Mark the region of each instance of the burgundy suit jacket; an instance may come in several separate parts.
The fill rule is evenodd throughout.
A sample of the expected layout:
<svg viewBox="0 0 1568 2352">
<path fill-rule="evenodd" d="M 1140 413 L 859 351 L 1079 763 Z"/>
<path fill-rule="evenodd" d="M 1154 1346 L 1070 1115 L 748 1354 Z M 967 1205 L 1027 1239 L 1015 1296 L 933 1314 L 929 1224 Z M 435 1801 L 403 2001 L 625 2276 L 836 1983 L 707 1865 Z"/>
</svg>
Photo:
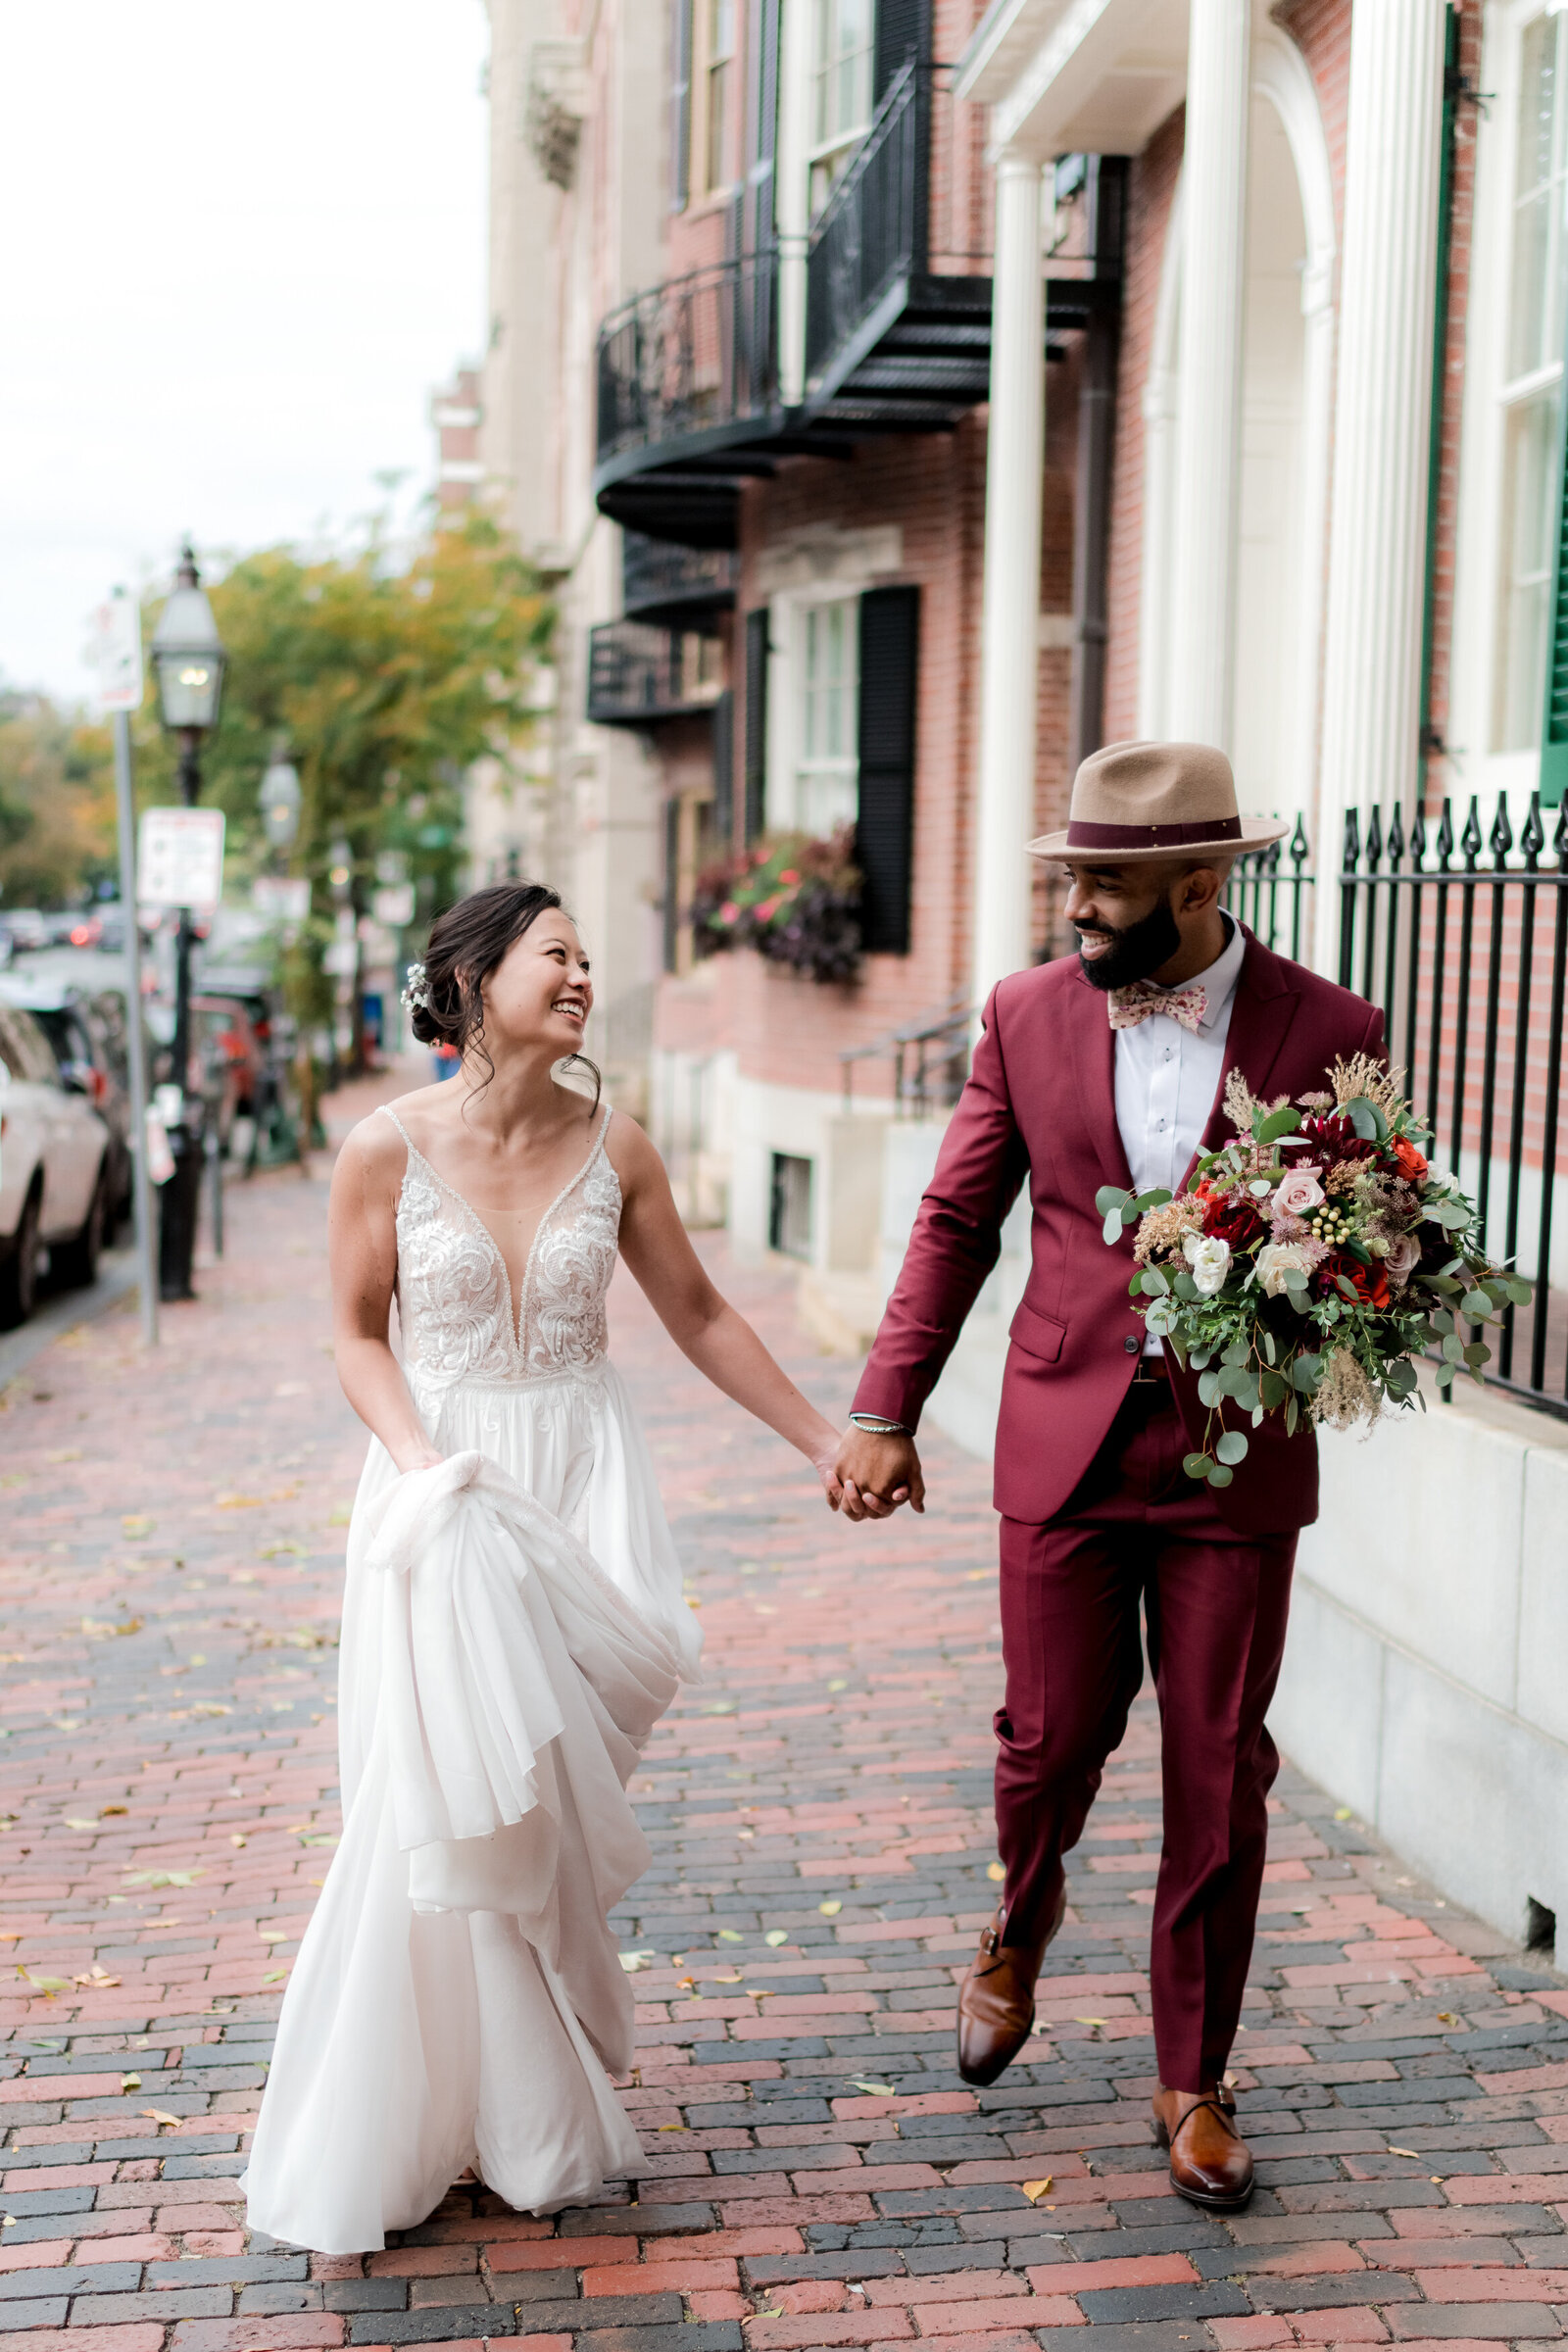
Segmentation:
<svg viewBox="0 0 1568 2352">
<path fill-rule="evenodd" d="M 1031 1273 L 1011 1323 L 996 1444 L 994 1504 L 1005 1517 L 1041 1524 L 1060 1511 L 1103 1441 L 1131 1383 L 1145 1331 L 1126 1287 L 1134 1269 L 1132 1227 L 1107 1248 L 1094 1197 L 1101 1186 L 1132 1187 L 1114 1109 L 1114 1042 L 1105 1002 L 1072 956 L 1008 976 L 991 993 L 971 1073 L 950 1124 L 856 1398 L 856 1408 L 914 1427 L 979 1291 L 999 1256 L 1002 1225 L 1025 1181 L 1033 1209 Z M 1237 1067 L 1259 1098 L 1318 1090 L 1337 1055 L 1383 1053 L 1383 1015 L 1364 1000 L 1271 953 L 1249 932 L 1228 1029 L 1224 1071 Z M 1211 1491 L 1220 1513 L 1241 1534 L 1285 1533 L 1317 1516 L 1316 1443 L 1308 1427 L 1288 1438 L 1282 1416 L 1270 1415 L 1254 1432 L 1230 1488 Z M 1171 1363 L 1176 1398 L 1196 1447 L 1209 1416 L 1197 1397 L 1197 1378 Z M 1222 1077 L 1201 1144 L 1211 1150 L 1227 1138 Z"/>
</svg>

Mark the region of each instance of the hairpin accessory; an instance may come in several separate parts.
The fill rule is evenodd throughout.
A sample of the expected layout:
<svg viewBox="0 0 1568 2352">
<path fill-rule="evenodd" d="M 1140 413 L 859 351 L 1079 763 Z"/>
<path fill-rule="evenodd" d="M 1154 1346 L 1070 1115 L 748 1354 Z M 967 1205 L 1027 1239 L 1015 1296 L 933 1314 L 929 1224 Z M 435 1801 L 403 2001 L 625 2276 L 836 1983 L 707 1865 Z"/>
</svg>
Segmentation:
<svg viewBox="0 0 1568 2352">
<path fill-rule="evenodd" d="M 431 995 L 424 962 L 413 962 L 408 969 L 406 984 L 401 994 L 401 1004 L 408 1009 L 429 1009 Z"/>
</svg>

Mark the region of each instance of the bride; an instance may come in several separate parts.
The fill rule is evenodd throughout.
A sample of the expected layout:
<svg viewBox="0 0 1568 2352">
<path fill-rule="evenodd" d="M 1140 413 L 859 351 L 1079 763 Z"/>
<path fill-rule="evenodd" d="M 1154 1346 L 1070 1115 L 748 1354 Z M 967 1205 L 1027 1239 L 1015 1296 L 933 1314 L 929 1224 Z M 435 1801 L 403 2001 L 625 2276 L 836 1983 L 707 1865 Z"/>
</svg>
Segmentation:
<svg viewBox="0 0 1568 2352">
<path fill-rule="evenodd" d="M 700 1642 L 642 1437 L 607 1349 L 606 1294 L 618 1250 L 677 1345 L 702 1373 L 811 1460 L 834 1505 L 837 1437 L 708 1280 L 679 1222 L 660 1156 L 635 1123 L 557 1077 L 578 1053 L 593 996 L 587 957 L 555 891 L 519 882 L 477 891 L 440 917 L 410 986 L 416 1036 L 460 1052 L 458 1082 L 414 1094 L 367 1119 L 343 1145 L 331 1187 L 330 1249 L 337 1362 L 344 1393 L 372 1434 L 349 1532 L 340 1679 L 340 1756 L 344 1832 L 289 1982 L 246 2180 L 250 2226 L 327 2254 L 367 2251 L 424 2220 L 466 2167 L 516 2210 L 555 2211 L 647 2169 L 609 2077 L 631 2067 L 633 2001 L 606 1917 L 650 1858 L 623 1789 L 650 1730 L 698 1662 Z M 388 1341 L 395 1298 L 402 1354 Z"/>
</svg>

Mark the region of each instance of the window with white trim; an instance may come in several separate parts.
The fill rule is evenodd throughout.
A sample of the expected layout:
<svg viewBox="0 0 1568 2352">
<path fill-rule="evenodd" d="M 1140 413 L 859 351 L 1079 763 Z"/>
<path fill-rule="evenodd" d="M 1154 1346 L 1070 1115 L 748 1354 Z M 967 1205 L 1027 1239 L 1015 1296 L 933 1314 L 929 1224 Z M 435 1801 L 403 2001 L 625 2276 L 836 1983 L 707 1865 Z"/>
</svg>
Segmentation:
<svg viewBox="0 0 1568 2352">
<path fill-rule="evenodd" d="M 706 58 L 707 106 L 705 185 L 710 192 L 725 188 L 732 178 L 731 138 L 732 93 L 736 69 L 736 0 L 708 0 Z"/>
<path fill-rule="evenodd" d="M 858 598 L 851 597 L 805 604 L 798 612 L 797 660 L 798 695 L 794 771 L 794 823 L 813 837 L 824 838 L 839 826 L 856 820 L 858 791 Z"/>
<path fill-rule="evenodd" d="M 1541 740 L 1552 561 L 1553 507 L 1562 420 L 1565 266 L 1568 261 L 1564 209 L 1568 199 L 1568 14 L 1558 5 L 1528 18 L 1519 30 L 1503 372 L 1497 391 L 1501 424 L 1500 545 L 1493 678 L 1492 750 L 1497 753 L 1532 752 Z"/>
<path fill-rule="evenodd" d="M 815 0 L 814 10 L 809 150 L 810 211 L 813 217 L 820 210 L 868 128 L 872 110 L 874 0 Z"/>
</svg>

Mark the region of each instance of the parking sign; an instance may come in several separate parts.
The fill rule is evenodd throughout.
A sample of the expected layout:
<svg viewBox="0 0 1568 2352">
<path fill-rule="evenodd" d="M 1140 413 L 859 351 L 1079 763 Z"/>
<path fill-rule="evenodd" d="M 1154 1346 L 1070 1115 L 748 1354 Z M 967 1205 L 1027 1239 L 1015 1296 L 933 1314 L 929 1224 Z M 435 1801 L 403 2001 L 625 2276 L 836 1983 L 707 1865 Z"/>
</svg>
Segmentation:
<svg viewBox="0 0 1568 2352">
<path fill-rule="evenodd" d="M 97 675 L 97 702 L 104 714 L 137 711 L 143 697 L 143 681 L 140 615 L 137 604 L 122 587 L 113 590 L 108 600 L 94 611 L 90 657 Z"/>
<path fill-rule="evenodd" d="M 142 906 L 209 911 L 218 906 L 221 893 L 225 818 L 220 809 L 163 807 L 143 810 L 138 833 L 137 900 Z"/>
</svg>

